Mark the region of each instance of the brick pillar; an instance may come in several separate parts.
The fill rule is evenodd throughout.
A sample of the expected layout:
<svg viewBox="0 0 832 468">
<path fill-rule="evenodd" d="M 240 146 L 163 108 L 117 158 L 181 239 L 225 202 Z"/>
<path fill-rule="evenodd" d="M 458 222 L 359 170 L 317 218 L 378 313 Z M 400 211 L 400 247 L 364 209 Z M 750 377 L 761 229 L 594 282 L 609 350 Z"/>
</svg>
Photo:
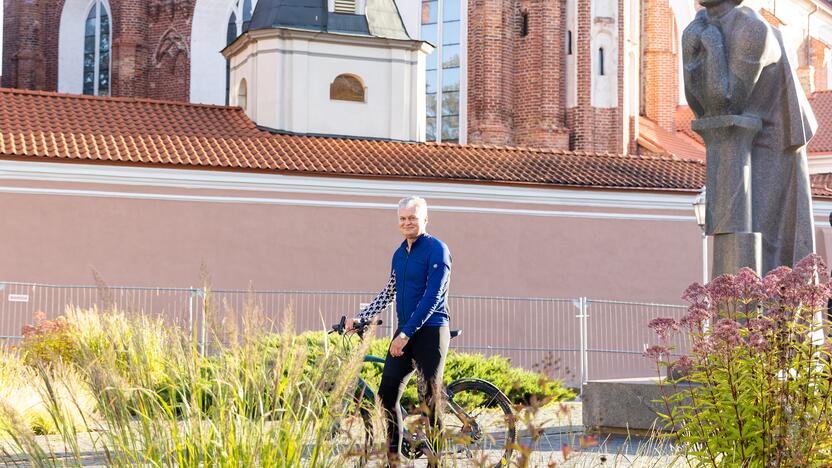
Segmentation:
<svg viewBox="0 0 832 468">
<path fill-rule="evenodd" d="M 9 47 L 4 49 L 4 62 L 11 66 L 10 70 L 4 67 L 4 74 L 9 70 L 9 80 L 3 79 L 4 84 L 12 87 L 25 89 L 42 90 L 46 89 L 46 76 L 44 66 L 44 56 L 42 44 L 43 28 L 43 5 L 37 0 L 21 0 L 13 3 L 7 0 L 4 4 L 4 8 L 9 7 L 9 23 L 3 24 L 10 26 L 8 29 L 4 28 L 5 34 L 9 36 Z M 5 53 L 11 53 L 7 63 Z"/>
<path fill-rule="evenodd" d="M 565 51 L 564 44 L 565 26 L 564 1 L 543 0 L 541 7 L 542 13 L 542 61 L 541 65 L 543 98 L 542 102 L 540 130 L 545 136 L 547 146 L 563 149 L 568 149 L 568 132 L 565 128 L 564 116 L 565 100 Z"/>
<path fill-rule="evenodd" d="M 565 56 L 562 43 L 564 31 L 562 11 L 564 7 L 561 1 L 541 0 L 520 0 L 516 14 L 517 24 L 513 31 L 516 36 L 514 59 L 514 104 L 515 141 L 516 145 L 563 149 L 568 149 L 568 133 L 563 124 Z M 528 19 L 528 34 L 523 38 L 521 30 L 524 12 Z"/>
<path fill-rule="evenodd" d="M 508 144 L 512 143 L 512 91 L 511 56 L 513 36 L 513 0 L 471 0 L 469 4 L 469 28 L 468 35 L 469 45 L 468 76 L 469 82 L 468 113 L 469 143 Z"/>
<path fill-rule="evenodd" d="M 576 60 L 577 82 L 577 106 L 571 111 L 573 114 L 571 119 L 573 134 L 573 149 L 580 151 L 594 151 L 594 114 L 591 101 L 592 88 L 591 31 L 592 22 L 591 13 L 591 1 L 577 0 L 577 30 L 574 42 L 574 49 L 577 54 Z"/>
<path fill-rule="evenodd" d="M 4 7 L 3 28 L 4 32 L 2 48 L 2 87 L 12 87 L 17 78 L 16 73 L 13 67 L 12 56 L 17 52 L 16 48 L 18 44 L 16 34 L 17 16 L 18 18 L 17 4 L 12 0 L 4 0 Z"/>
<path fill-rule="evenodd" d="M 112 96 L 143 97 L 148 96 L 147 83 L 147 30 L 149 22 L 145 1 L 139 0 L 126 0 L 113 7 L 114 20 L 113 25 L 112 60 Z"/>
<path fill-rule="evenodd" d="M 675 44 L 677 32 L 674 27 L 674 14 L 667 0 L 646 0 L 643 8 L 644 20 L 644 37 L 643 50 L 645 90 L 644 103 L 644 113 L 646 117 L 654 121 L 662 128 L 671 132 L 675 131 L 675 111 L 679 101 L 678 92 L 678 57 L 675 50 Z"/>
</svg>

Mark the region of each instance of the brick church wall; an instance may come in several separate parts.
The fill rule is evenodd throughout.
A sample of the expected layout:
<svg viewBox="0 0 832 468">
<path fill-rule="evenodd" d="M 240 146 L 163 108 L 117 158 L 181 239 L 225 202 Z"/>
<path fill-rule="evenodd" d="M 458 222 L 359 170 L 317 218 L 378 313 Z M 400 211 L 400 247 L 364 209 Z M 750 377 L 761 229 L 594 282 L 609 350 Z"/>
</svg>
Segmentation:
<svg viewBox="0 0 832 468">
<path fill-rule="evenodd" d="M 644 105 L 644 115 L 655 122 L 662 128 L 670 132 L 675 131 L 675 114 L 679 99 L 678 82 L 679 84 L 678 57 L 675 44 L 681 31 L 677 31 L 674 14 L 667 0 L 646 0 L 644 8 L 644 35 L 650 38 L 643 44 L 644 78 L 645 82 Z"/>
<path fill-rule="evenodd" d="M 191 22 L 195 0 L 109 0 L 112 17 L 112 95 L 126 97 L 145 97 L 158 99 L 188 101 L 190 89 L 189 50 Z M 4 0 L 3 86 L 54 91 L 58 90 L 58 33 L 65 0 Z"/>
<path fill-rule="evenodd" d="M 565 59 L 563 48 L 563 19 L 564 3 L 560 0 L 469 0 L 468 103 L 468 142 L 479 143 L 569 149 L 569 134 L 564 125 L 565 86 L 563 74 Z M 524 13 L 528 19 L 528 35 L 521 35 Z"/>
</svg>

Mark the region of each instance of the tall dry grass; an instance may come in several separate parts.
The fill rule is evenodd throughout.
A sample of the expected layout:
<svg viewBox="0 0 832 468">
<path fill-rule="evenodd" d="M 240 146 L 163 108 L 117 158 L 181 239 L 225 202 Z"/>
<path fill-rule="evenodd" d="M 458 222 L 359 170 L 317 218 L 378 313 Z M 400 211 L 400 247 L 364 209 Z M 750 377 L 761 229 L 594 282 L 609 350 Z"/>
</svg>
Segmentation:
<svg viewBox="0 0 832 468">
<path fill-rule="evenodd" d="M 256 334 L 237 343 L 224 345 L 215 339 L 213 356 L 202 356 L 185 332 L 144 316 L 131 317 L 121 313 L 71 309 L 65 315 L 71 326 L 71 363 L 58 360 L 31 367 L 22 365 L 19 356 L 4 360 L 2 394 L 0 400 L 0 434 L 6 438 L 2 446 L 8 460 L 24 460 L 36 466 L 52 466 L 59 463 L 81 463 L 86 452 L 102 453 L 103 461 L 114 466 L 138 465 L 169 466 L 341 466 L 351 443 L 338 422 L 351 417 L 351 399 L 365 347 L 333 347 L 310 364 L 306 350 L 293 331 L 290 323 L 282 324 L 281 347 L 268 346 L 268 351 Z M 37 435 L 26 407 L 38 407 L 40 418 L 52 423 L 46 432 L 56 433 L 63 451 L 58 455 Z M 28 391 L 17 391 L 24 382 Z"/>
</svg>

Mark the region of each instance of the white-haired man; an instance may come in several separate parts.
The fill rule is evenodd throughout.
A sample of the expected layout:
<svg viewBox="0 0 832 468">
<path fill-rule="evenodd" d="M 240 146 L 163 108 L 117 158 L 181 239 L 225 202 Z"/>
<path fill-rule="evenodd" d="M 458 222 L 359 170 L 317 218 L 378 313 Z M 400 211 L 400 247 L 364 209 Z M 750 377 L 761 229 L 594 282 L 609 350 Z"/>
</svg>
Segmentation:
<svg viewBox="0 0 832 468">
<path fill-rule="evenodd" d="M 401 448 L 401 415 L 399 409 L 399 401 L 409 379 L 415 370 L 424 380 L 420 386 L 420 402 L 426 410 L 432 436 L 441 432 L 440 400 L 445 359 L 450 341 L 449 318 L 447 303 L 452 260 L 448 247 L 440 240 L 427 234 L 426 227 L 428 222 L 427 203 L 420 197 L 409 197 L 400 200 L 398 207 L 399 230 L 405 239 L 393 254 L 389 283 L 360 314 L 357 319 L 367 319 L 382 311 L 395 299 L 398 323 L 396 332 L 387 354 L 379 391 L 379 395 L 387 421 L 388 459 L 393 466 L 398 465 Z"/>
</svg>

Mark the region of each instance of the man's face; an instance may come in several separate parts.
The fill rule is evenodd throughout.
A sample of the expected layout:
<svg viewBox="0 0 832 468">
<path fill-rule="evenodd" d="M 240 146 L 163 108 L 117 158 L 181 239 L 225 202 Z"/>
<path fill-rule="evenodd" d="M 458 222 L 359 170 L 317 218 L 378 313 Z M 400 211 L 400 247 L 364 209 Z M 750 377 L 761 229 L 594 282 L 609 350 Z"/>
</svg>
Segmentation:
<svg viewBox="0 0 832 468">
<path fill-rule="evenodd" d="M 399 224 L 399 228 L 402 235 L 407 239 L 415 239 L 420 235 L 426 232 L 427 217 L 424 209 L 419 208 L 418 206 L 414 205 L 398 209 Z"/>
</svg>

